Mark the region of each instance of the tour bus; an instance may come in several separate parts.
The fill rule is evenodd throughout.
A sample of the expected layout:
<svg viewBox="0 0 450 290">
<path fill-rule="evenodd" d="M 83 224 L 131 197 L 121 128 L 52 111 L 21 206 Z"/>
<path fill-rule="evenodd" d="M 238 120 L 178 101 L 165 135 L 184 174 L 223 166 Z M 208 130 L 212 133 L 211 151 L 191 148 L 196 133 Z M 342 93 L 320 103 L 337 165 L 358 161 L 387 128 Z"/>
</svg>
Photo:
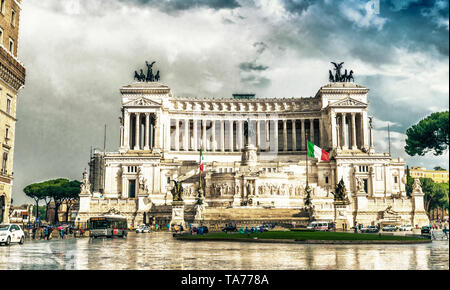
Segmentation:
<svg viewBox="0 0 450 290">
<path fill-rule="evenodd" d="M 329 231 L 329 229 L 333 226 L 332 223 L 325 221 L 314 221 L 310 223 L 310 225 L 306 228 L 309 229 L 320 231 Z"/>
<path fill-rule="evenodd" d="M 90 233 L 90 237 L 96 238 L 99 237 L 111 237 L 118 236 L 124 238 L 128 235 L 128 228 L 127 221 L 126 217 L 122 216 L 114 215 L 105 215 L 107 216 L 93 217 L 89 218 L 88 222 L 88 226 Z"/>
</svg>

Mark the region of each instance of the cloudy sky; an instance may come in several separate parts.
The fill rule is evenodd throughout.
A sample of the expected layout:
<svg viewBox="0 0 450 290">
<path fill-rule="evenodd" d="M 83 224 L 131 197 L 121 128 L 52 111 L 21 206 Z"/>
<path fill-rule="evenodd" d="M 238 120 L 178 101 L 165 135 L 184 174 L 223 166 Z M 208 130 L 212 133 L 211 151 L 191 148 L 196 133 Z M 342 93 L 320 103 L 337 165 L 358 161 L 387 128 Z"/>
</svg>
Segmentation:
<svg viewBox="0 0 450 290">
<path fill-rule="evenodd" d="M 328 70 L 332 68 L 330 61 L 345 62 L 344 67 L 355 70 L 355 81 L 369 88 L 370 113 L 374 118 L 376 150 L 387 153 L 387 123 L 391 126 L 392 154 L 406 159 L 408 166 L 418 165 L 430 168 L 438 165 L 448 168 L 448 151 L 444 156 L 408 157 L 403 151 L 406 129 L 432 112 L 449 109 L 449 12 L 448 1 L 414 0 L 391 1 L 365 0 L 334 1 L 326 0 L 101 0 L 24 0 L 20 20 L 19 58 L 27 68 L 26 84 L 18 96 L 13 198 L 15 206 L 28 201 L 22 189 L 28 184 L 58 177 L 79 179 L 88 161 L 91 147 L 103 147 L 103 130 L 107 123 L 107 151 L 117 150 L 119 143 L 120 87 L 133 81 L 133 71 L 144 66 L 145 60 L 156 60 L 155 68 L 161 71 L 162 80 L 177 96 L 207 96 L 228 97 L 234 92 L 253 92 L 262 97 L 313 97 L 320 87 L 328 82 Z"/>
</svg>

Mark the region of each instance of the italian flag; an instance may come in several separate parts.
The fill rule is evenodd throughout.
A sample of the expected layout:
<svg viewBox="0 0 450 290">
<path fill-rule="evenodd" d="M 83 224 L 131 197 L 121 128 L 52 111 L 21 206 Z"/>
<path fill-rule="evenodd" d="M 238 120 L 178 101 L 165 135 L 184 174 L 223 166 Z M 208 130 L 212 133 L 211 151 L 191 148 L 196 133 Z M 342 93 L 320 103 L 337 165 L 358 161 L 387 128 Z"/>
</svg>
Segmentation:
<svg viewBox="0 0 450 290">
<path fill-rule="evenodd" d="M 317 158 L 320 160 L 325 161 L 329 161 L 329 156 L 328 152 L 327 152 L 321 148 L 315 145 L 311 142 L 308 139 L 307 144 L 307 148 L 308 156 L 313 158 Z"/>
<path fill-rule="evenodd" d="M 200 170 L 202 173 L 204 169 L 204 165 L 202 160 L 204 160 L 204 158 L 202 148 L 200 148 Z"/>
</svg>

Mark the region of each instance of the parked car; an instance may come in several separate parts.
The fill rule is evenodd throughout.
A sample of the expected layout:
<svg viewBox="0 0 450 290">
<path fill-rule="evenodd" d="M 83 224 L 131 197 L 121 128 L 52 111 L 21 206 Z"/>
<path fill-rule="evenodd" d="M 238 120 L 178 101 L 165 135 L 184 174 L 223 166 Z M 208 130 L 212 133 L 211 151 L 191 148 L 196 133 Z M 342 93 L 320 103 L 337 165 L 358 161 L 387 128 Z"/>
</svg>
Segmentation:
<svg viewBox="0 0 450 290">
<path fill-rule="evenodd" d="M 386 226 L 385 226 L 381 229 L 384 231 L 397 231 L 397 227 L 393 225 L 388 225 Z"/>
<path fill-rule="evenodd" d="M 401 231 L 412 231 L 413 229 L 411 225 L 403 225 L 398 229 Z"/>
<path fill-rule="evenodd" d="M 431 228 L 433 227 L 429 226 L 423 226 L 421 229 L 421 234 L 430 234 Z"/>
<path fill-rule="evenodd" d="M 3 224 L 1 225 L 0 226 L 0 244 L 10 245 L 10 243 L 14 242 L 18 242 L 19 244 L 23 244 L 25 239 L 25 236 L 23 231 L 20 227 L 20 226 L 13 224 Z"/>
<path fill-rule="evenodd" d="M 379 231 L 378 227 L 373 225 L 369 226 L 366 226 L 361 229 L 361 232 L 364 233 L 378 233 Z"/>
<path fill-rule="evenodd" d="M 237 232 L 237 230 L 236 226 L 232 225 L 227 225 L 226 227 L 222 228 L 222 231 L 225 232 Z"/>
<path fill-rule="evenodd" d="M 151 232 L 151 231 L 150 227 L 146 226 L 147 225 L 143 225 L 139 226 L 136 230 L 136 233 L 147 233 Z"/>
</svg>

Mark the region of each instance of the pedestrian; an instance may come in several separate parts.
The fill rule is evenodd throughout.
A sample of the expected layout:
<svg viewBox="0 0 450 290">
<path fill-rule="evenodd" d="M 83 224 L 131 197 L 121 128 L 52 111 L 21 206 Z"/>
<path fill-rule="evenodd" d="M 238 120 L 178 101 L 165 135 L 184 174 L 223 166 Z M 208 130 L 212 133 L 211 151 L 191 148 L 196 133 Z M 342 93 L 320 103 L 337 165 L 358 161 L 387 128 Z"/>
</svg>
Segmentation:
<svg viewBox="0 0 450 290">
<path fill-rule="evenodd" d="M 445 228 L 441 231 L 443 232 L 445 237 L 447 236 L 447 229 Z"/>
<path fill-rule="evenodd" d="M 248 237 L 249 235 L 249 230 L 247 226 L 246 225 L 245 232 L 244 230 L 245 234 L 247 234 Z"/>
<path fill-rule="evenodd" d="M 32 230 L 32 239 L 35 240 L 36 236 L 36 231 L 37 231 L 36 227 L 33 227 Z"/>
<path fill-rule="evenodd" d="M 60 232 L 60 238 L 63 239 L 64 239 L 64 229 L 61 229 Z"/>
</svg>

